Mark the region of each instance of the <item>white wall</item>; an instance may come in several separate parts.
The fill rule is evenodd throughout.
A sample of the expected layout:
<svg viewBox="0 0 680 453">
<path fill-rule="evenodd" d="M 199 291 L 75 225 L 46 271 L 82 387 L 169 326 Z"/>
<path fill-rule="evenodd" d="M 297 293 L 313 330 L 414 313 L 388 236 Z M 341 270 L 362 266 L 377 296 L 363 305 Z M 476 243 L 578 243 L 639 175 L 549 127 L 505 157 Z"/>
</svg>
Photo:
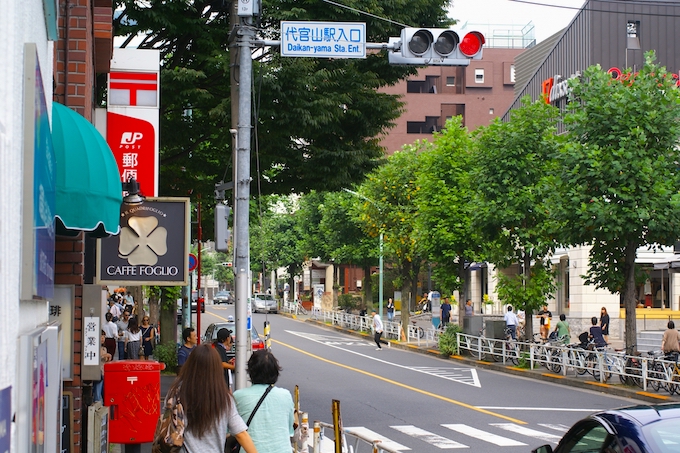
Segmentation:
<svg viewBox="0 0 680 453">
<path fill-rule="evenodd" d="M 41 0 L 0 0 L 0 177 L 3 193 L 0 199 L 0 289 L 0 364 L 0 389 L 12 386 L 14 393 L 17 387 L 16 369 L 17 336 L 48 320 L 46 303 L 19 303 L 21 218 L 22 188 L 23 125 L 24 43 L 36 43 L 48 106 L 51 111 L 53 62 L 53 45 L 47 41 L 43 5 Z M 16 427 L 12 426 L 12 451 L 16 451 Z M 17 399 L 15 393 L 12 397 L 13 407 Z"/>
</svg>

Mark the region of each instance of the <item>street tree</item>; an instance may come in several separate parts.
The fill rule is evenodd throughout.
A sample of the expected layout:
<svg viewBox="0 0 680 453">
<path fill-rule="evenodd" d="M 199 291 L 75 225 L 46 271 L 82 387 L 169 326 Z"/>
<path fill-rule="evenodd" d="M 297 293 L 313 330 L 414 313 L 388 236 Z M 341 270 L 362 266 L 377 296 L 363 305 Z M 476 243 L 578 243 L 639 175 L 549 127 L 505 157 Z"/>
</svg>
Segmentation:
<svg viewBox="0 0 680 453">
<path fill-rule="evenodd" d="M 399 276 L 393 285 L 402 289 L 401 313 L 402 327 L 406 332 L 409 324 L 409 311 L 416 303 L 417 278 L 422 262 L 422 254 L 415 234 L 416 214 L 417 210 L 415 201 L 418 188 L 416 181 L 419 164 L 419 154 L 432 145 L 426 141 L 419 141 L 411 145 L 406 145 L 399 151 L 388 157 L 386 162 L 368 175 L 366 179 L 357 190 L 354 212 L 366 232 L 373 237 L 383 234 L 385 260 L 397 270 Z"/>
<path fill-rule="evenodd" d="M 376 137 L 391 127 L 401 112 L 403 105 L 396 96 L 380 93 L 377 89 L 394 83 L 415 71 L 414 67 L 390 66 L 385 52 L 373 53 L 362 59 L 281 58 L 277 48 L 271 47 L 254 52 L 253 161 L 251 168 L 260 168 L 261 194 L 305 193 L 312 189 L 333 190 L 358 182 L 379 164 L 383 151 Z M 159 50 L 161 58 L 160 153 L 160 193 L 164 196 L 202 195 L 207 204 L 217 181 L 230 179 L 232 163 L 231 110 L 230 88 L 239 81 L 230 70 L 230 39 L 237 35 L 230 28 L 231 2 L 168 0 L 115 0 L 114 34 L 127 38 L 122 45 Z M 368 42 L 387 42 L 389 36 L 398 36 L 403 23 L 424 26 L 446 26 L 452 22 L 447 17 L 448 0 L 418 0 L 387 2 L 376 0 L 353 2 L 346 6 L 324 2 L 293 3 L 280 0 L 265 0 L 262 4 L 262 16 L 255 21 L 259 37 L 279 39 L 280 20 L 365 21 Z"/>
<path fill-rule="evenodd" d="M 653 51 L 645 55 L 645 65 L 637 72 L 626 71 L 620 79 L 614 79 L 598 66 L 589 67 L 581 77 L 570 80 L 571 101 L 565 121 L 570 140 L 558 157 L 559 186 L 555 192 L 554 202 L 562 219 L 563 242 L 574 245 L 584 244 L 591 247 L 586 282 L 613 292 L 621 291 L 625 308 L 625 340 L 628 347 L 636 344 L 636 310 L 635 261 L 638 247 L 645 246 L 652 248 L 672 244 L 677 240 L 680 229 L 680 173 L 677 166 L 680 161 L 680 95 L 673 75 L 657 64 Z"/>
<path fill-rule="evenodd" d="M 476 137 L 477 149 L 474 157 L 476 168 L 472 176 L 477 186 L 474 211 L 474 224 L 488 245 L 487 250 L 488 259 L 502 269 L 518 263 L 520 271 L 514 278 L 521 280 L 521 285 L 513 285 L 532 297 L 522 297 L 523 304 L 515 308 L 526 311 L 526 334 L 530 337 L 532 330 L 532 314 L 554 290 L 551 279 L 540 278 L 545 284 L 538 288 L 532 282 L 532 262 L 543 272 L 550 268 L 546 260 L 557 245 L 555 238 L 555 224 L 548 201 L 553 189 L 546 183 L 554 168 L 554 157 L 559 147 L 560 139 L 554 134 L 558 110 L 542 101 L 531 102 L 525 97 L 520 108 L 513 111 L 508 123 L 497 119 L 491 125 L 478 129 Z M 507 279 L 500 279 L 498 283 L 502 293 L 503 287 L 511 282 Z"/>
<path fill-rule="evenodd" d="M 472 178 L 472 171 L 474 164 L 473 143 L 469 133 L 462 123 L 462 118 L 458 116 L 447 120 L 444 129 L 434 135 L 433 146 L 421 154 L 417 182 L 418 188 L 416 200 L 418 212 L 416 227 L 416 236 L 424 254 L 433 265 L 433 274 L 439 285 L 439 289 L 448 293 L 460 289 L 462 295 L 468 294 L 469 283 L 466 278 L 466 266 L 480 256 L 482 239 L 473 224 L 472 217 L 474 208 L 472 202 L 477 185 Z"/>
</svg>

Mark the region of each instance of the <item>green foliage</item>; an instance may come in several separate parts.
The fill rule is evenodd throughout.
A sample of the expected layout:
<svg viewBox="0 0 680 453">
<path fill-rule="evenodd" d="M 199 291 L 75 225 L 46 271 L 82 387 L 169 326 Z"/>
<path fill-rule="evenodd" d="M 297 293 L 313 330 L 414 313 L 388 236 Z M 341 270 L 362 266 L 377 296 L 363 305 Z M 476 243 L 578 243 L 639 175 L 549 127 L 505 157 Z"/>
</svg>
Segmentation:
<svg viewBox="0 0 680 453">
<path fill-rule="evenodd" d="M 344 309 L 349 309 L 351 310 L 357 308 L 361 299 L 351 294 L 340 294 L 338 297 L 338 306 Z"/>
<path fill-rule="evenodd" d="M 496 289 L 500 300 L 505 304 L 509 304 L 520 310 L 524 310 L 530 314 L 541 306 L 547 299 L 548 295 L 553 294 L 556 288 L 555 283 L 555 275 L 550 269 L 548 265 L 538 263 L 531 268 L 531 272 L 528 278 L 524 275 L 507 275 L 501 272 L 497 274 L 498 283 Z"/>
<path fill-rule="evenodd" d="M 518 359 L 518 363 L 517 368 L 529 369 L 531 365 L 530 357 L 530 353 L 525 351 L 522 351 Z"/>
<path fill-rule="evenodd" d="M 458 339 L 457 334 L 463 332 L 459 325 L 455 324 L 449 324 L 444 332 L 439 335 L 439 349 L 442 354 L 448 356 L 453 354 L 457 351 L 458 347 Z"/>
<path fill-rule="evenodd" d="M 434 134 L 434 146 L 422 152 L 417 177 L 416 201 L 418 208 L 415 234 L 423 251 L 434 265 L 431 270 L 441 292 L 451 292 L 461 288 L 465 278 L 464 268 L 458 263 L 474 261 L 480 255 L 482 240 L 472 222 L 474 187 L 471 172 L 474 164 L 472 139 L 463 125 L 461 116 L 448 119 L 443 132 Z"/>
<path fill-rule="evenodd" d="M 177 365 L 177 345 L 171 342 L 172 343 L 162 343 L 155 346 L 153 353 L 154 358 L 158 361 L 166 365 L 166 371 L 176 371 Z"/>
</svg>

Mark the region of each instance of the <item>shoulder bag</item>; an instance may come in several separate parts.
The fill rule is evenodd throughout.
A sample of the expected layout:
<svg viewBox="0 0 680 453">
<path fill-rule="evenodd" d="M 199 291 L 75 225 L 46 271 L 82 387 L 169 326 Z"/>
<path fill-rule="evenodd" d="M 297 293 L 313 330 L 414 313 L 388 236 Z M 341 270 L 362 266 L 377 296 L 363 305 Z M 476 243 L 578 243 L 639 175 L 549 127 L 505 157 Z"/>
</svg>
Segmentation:
<svg viewBox="0 0 680 453">
<path fill-rule="evenodd" d="M 184 430 L 186 425 L 185 414 L 177 392 L 176 394 L 170 397 L 166 398 L 165 410 L 157 425 L 152 446 L 152 453 L 176 453 L 185 452 L 184 445 Z"/>
<path fill-rule="evenodd" d="M 225 444 L 225 453 L 238 453 L 241 447 L 238 441 L 234 436 L 231 435 L 227 437 Z M 265 391 L 260 399 L 251 413 L 246 425 L 249 425 L 260 406 L 263 401 L 267 395 L 272 389 L 274 385 L 270 385 Z"/>
</svg>

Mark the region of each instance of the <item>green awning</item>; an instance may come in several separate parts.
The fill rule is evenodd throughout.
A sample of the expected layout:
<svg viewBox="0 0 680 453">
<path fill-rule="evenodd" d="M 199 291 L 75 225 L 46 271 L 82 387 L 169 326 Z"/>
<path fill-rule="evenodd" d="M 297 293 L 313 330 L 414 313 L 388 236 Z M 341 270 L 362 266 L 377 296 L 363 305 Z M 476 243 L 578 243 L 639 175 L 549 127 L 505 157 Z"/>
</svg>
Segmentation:
<svg viewBox="0 0 680 453">
<path fill-rule="evenodd" d="M 93 125 L 78 113 L 59 103 L 52 102 L 52 135 L 56 164 L 56 212 L 58 233 L 76 233 L 80 230 L 86 231 L 97 237 L 118 234 L 122 193 L 121 181 L 115 158 L 106 141 Z"/>
</svg>

